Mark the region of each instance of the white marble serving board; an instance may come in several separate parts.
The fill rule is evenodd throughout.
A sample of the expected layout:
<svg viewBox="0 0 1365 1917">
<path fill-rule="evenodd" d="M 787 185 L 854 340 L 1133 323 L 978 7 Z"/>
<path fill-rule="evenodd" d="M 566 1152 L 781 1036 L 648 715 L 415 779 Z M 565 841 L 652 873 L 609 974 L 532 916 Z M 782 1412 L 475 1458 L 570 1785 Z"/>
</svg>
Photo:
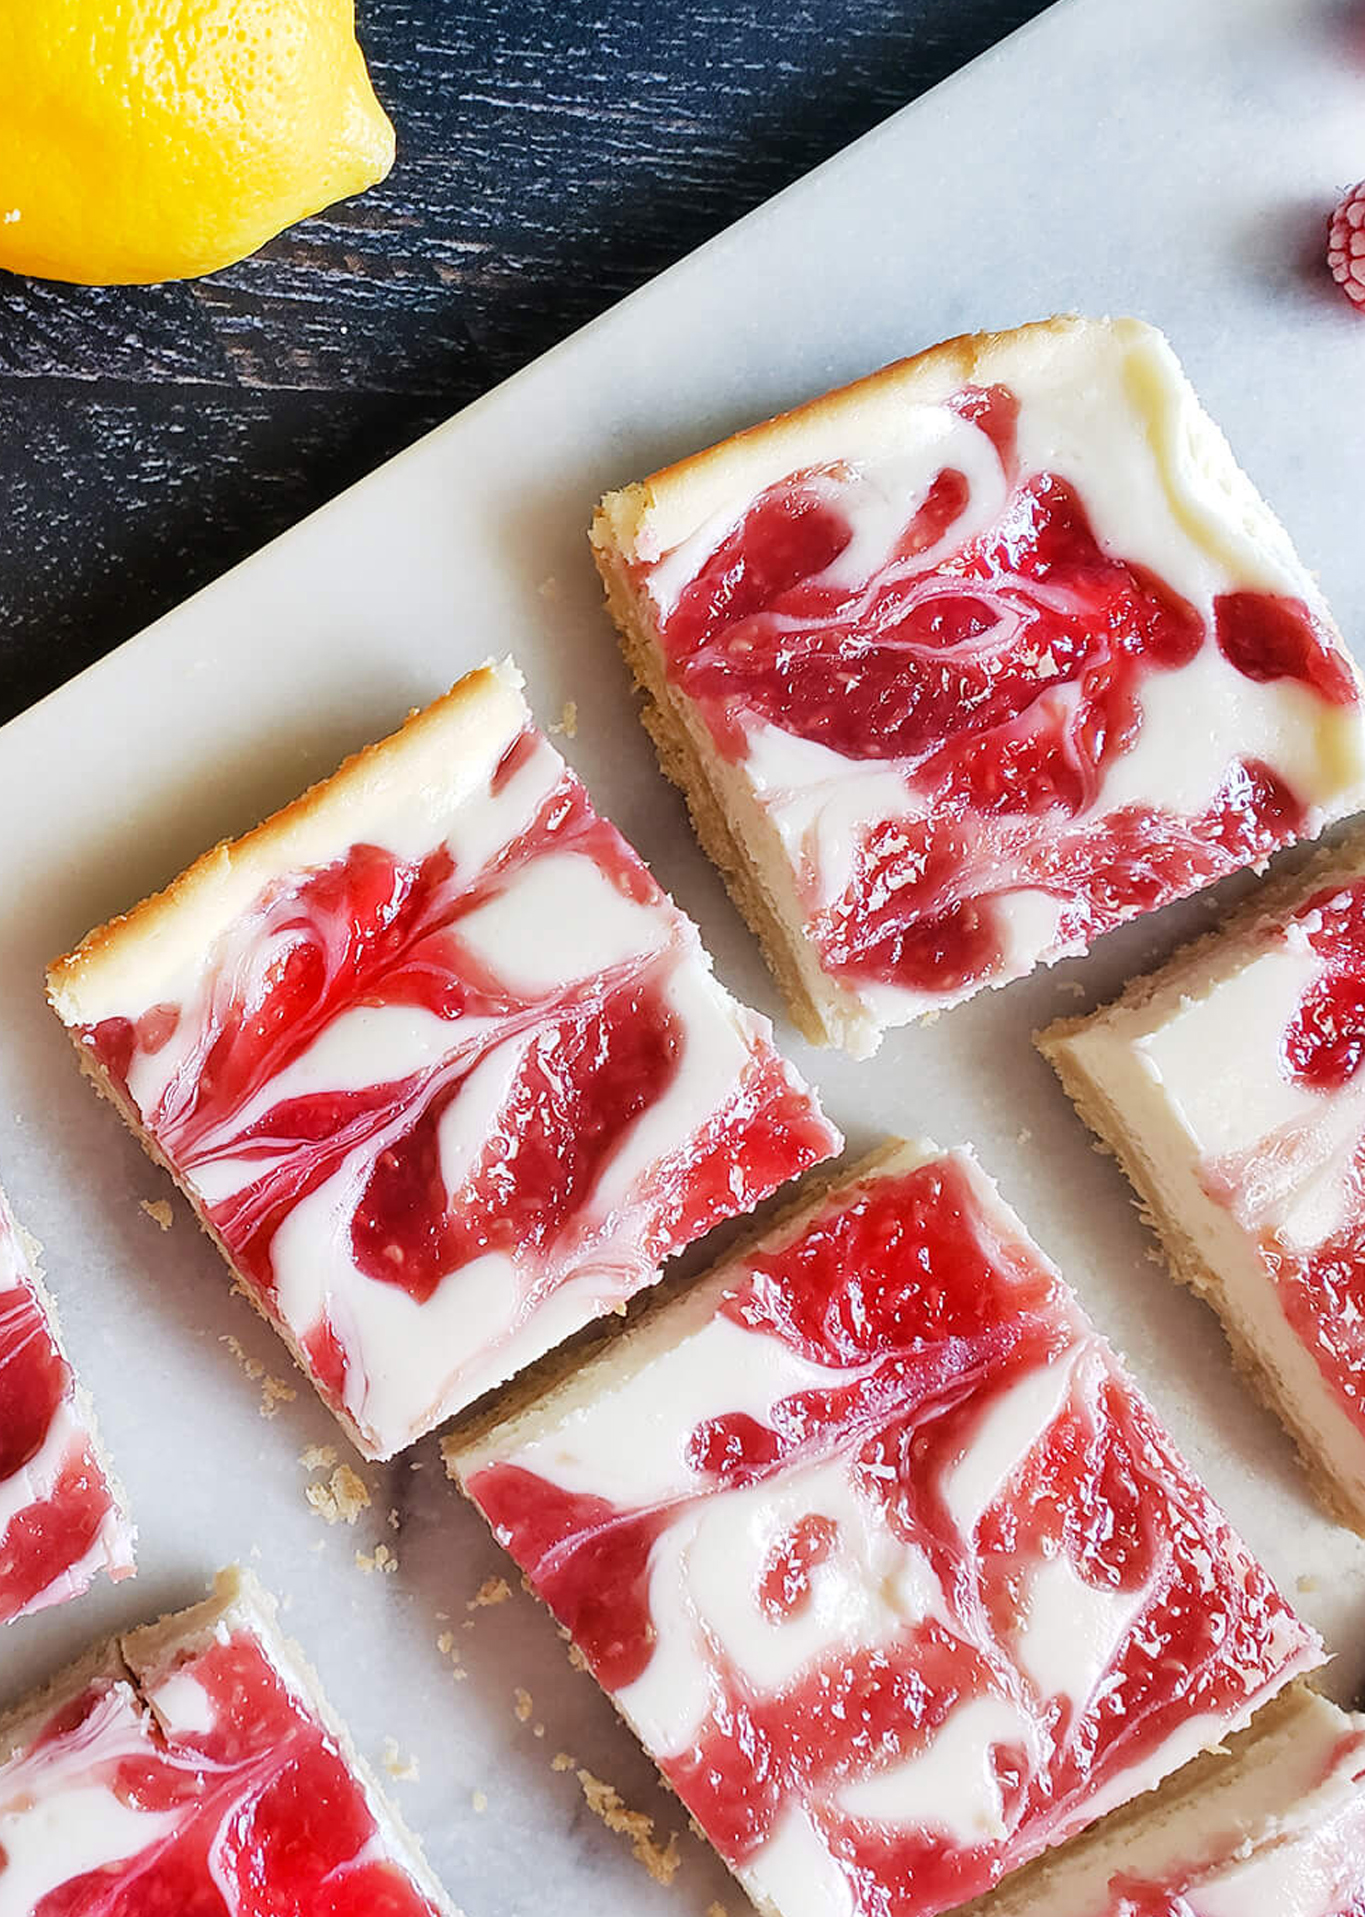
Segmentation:
<svg viewBox="0 0 1365 1917">
<path fill-rule="evenodd" d="M 659 1890 L 585 1808 L 573 1772 L 550 1768 L 563 1750 L 672 1830 L 682 1822 L 642 1756 L 529 1597 L 469 1611 L 483 1580 L 511 1568 L 441 1474 L 434 1442 L 387 1469 L 365 1468 L 375 1503 L 354 1529 L 326 1527 L 305 1501 L 301 1451 L 338 1434 L 177 1201 L 168 1234 L 138 1207 L 170 1189 L 84 1083 L 40 992 L 43 961 L 162 881 L 216 837 L 242 829 L 491 652 L 513 651 L 544 721 L 575 699 L 580 720 L 568 756 L 704 931 L 726 983 L 764 1009 L 857 1148 L 888 1128 L 970 1141 L 1122 1349 L 1247 1538 L 1339 1653 L 1332 1681 L 1344 1697 L 1365 1677 L 1365 1548 L 1315 1513 L 1282 1433 L 1238 1383 L 1213 1318 L 1165 1278 L 1113 1166 L 1093 1152 L 1028 1036 L 1051 1016 L 1095 1000 L 1216 916 L 1227 891 L 1106 940 L 1094 955 L 891 1039 L 871 1065 L 813 1052 L 794 1039 L 751 940 L 697 848 L 638 728 L 584 535 L 597 494 L 728 430 L 947 334 L 1073 309 L 1136 312 L 1166 327 L 1206 399 L 1324 580 L 1348 634 L 1365 631 L 1365 328 L 1320 270 L 1322 224 L 1337 189 L 1365 171 L 1365 64 L 1349 7 L 1323 0 L 1068 0 L 1041 20 L 640 293 L 0 733 L 0 1172 L 46 1255 L 73 1349 L 141 1522 L 141 1576 L 0 1636 L 0 1703 L 46 1675 L 90 1637 L 196 1595 L 217 1563 L 240 1556 L 287 1599 L 287 1618 L 370 1756 L 391 1736 L 421 1774 L 393 1792 L 469 1917 L 587 1917 L 606 1908 L 689 1917 L 744 1900 L 690 1835 L 673 1891 Z M 267 1422 L 229 1340 L 299 1391 Z M 365 1575 L 355 1560 L 384 1542 L 398 1569 Z M 436 1641 L 449 1630 L 467 1676 L 457 1682 Z"/>
</svg>

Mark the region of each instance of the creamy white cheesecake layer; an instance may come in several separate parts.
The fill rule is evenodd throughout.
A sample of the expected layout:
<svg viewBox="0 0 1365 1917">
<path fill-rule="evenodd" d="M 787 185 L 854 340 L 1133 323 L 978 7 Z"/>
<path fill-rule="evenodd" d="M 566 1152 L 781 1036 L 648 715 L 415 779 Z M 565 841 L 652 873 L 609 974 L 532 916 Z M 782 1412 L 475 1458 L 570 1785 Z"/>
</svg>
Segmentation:
<svg viewBox="0 0 1365 1917">
<path fill-rule="evenodd" d="M 385 1130 L 366 1136 L 328 1179 L 291 1209 L 271 1242 L 277 1312 L 301 1340 L 326 1307 L 355 1360 L 347 1374 L 345 1403 L 352 1416 L 386 1451 L 443 1417 L 447 1404 L 470 1402 L 657 1275 L 632 1231 L 642 1185 L 735 1099 L 755 1048 L 769 1042 L 769 1024 L 734 1001 L 715 980 L 692 926 L 663 901 L 645 906 L 623 901 L 586 857 L 555 857 L 554 910 L 524 882 L 473 917 L 497 912 L 497 943 L 484 950 L 485 925 L 475 925 L 480 960 L 500 975 L 508 968 L 539 998 L 567 993 L 582 979 L 645 967 L 666 967 L 663 997 L 680 1033 L 680 1069 L 622 1140 L 592 1194 L 589 1222 L 571 1274 L 525 1314 L 526 1279 L 511 1258 L 494 1251 L 449 1273 L 429 1299 L 419 1301 L 397 1285 L 377 1282 L 356 1264 L 348 1225 L 357 1202 L 390 1140 Z M 473 1017 L 453 1024 L 417 1006 L 346 1010 L 259 1095 L 259 1113 L 316 1090 L 364 1091 L 424 1070 L 443 1075 L 483 1052 L 468 1082 L 443 1115 L 438 1132 L 440 1171 L 448 1193 L 456 1193 L 493 1132 L 537 1031 L 515 1029 L 490 1047 L 488 1023 Z M 238 1156 L 233 1144 L 258 1112 L 234 1118 L 220 1157 L 208 1140 L 186 1182 L 207 1205 L 220 1206 L 249 1191 L 260 1169 L 254 1156 Z M 144 1079 L 136 1091 L 142 1109 L 151 1109 L 159 1089 Z M 402 1135 L 411 1114 L 396 1113 L 393 1134 Z"/>
<path fill-rule="evenodd" d="M 213 849 L 155 902 L 159 909 L 139 915 L 137 938 L 101 937 L 55 967 L 50 980 L 52 1001 L 67 1024 L 91 1024 L 179 997 L 201 977 L 205 953 L 255 904 L 264 889 L 283 874 L 325 865 L 343 848 L 362 841 L 389 846 L 405 858 L 418 859 L 452 829 L 452 815 L 472 800 L 489 850 L 505 842 L 503 819 L 521 803 L 509 781 L 500 804 L 488 804 L 487 789 L 501 758 L 527 721 L 521 674 L 506 660 L 478 675 L 477 691 L 454 712 L 433 708 L 404 732 L 401 768 L 383 750 L 364 753 L 246 840 Z M 462 847 L 472 863 L 480 863 L 480 835 L 476 828 Z"/>
<path fill-rule="evenodd" d="M 1013 1889 L 1007 1884 L 991 1905 L 997 1917 L 1152 1917 L 1287 1917 L 1347 1917 L 1365 1894 L 1365 1718 L 1348 1716 L 1316 1693 L 1305 1691 L 1267 1712 L 1268 1726 L 1245 1734 L 1232 1758 L 1202 1765 L 1189 1781 L 1177 1779 L 1155 1800 L 1093 1831 Z"/>
<path fill-rule="evenodd" d="M 738 1004 L 715 979 L 696 930 L 601 820 L 549 741 L 535 731 L 514 668 L 488 668 L 243 842 L 211 854 L 164 894 L 54 968 L 54 1003 L 96 1049 L 102 1021 L 127 1021 L 136 1037 L 125 1079 L 127 1103 L 234 1255 L 263 1202 L 273 1207 L 265 1303 L 310 1365 L 321 1328 L 341 1361 L 340 1406 L 371 1453 L 386 1456 L 645 1286 L 687 1237 L 670 1238 L 669 1205 L 713 1137 L 760 1127 L 783 1095 L 820 1130 L 751 1193 L 743 1162 L 731 1180 L 736 1211 L 838 1144 L 795 1078 L 775 1058 L 768 1021 Z M 561 1204 L 555 1152 L 518 1156 L 515 1141 L 539 1122 L 527 1101 L 582 1095 L 589 1104 L 607 1066 L 569 1048 L 582 1020 L 595 1018 L 630 1066 L 630 1027 L 640 1005 L 657 1030 L 644 1071 L 650 1089 L 632 1117 L 636 1081 L 623 1066 L 620 1119 L 543 1244 L 479 1239 L 481 1191 L 533 1206 Z M 366 1199 L 395 1169 L 426 1109 L 434 1110 L 434 1164 L 422 1166 L 416 1198 L 434 1233 L 470 1214 L 472 1251 L 419 1285 L 401 1283 L 407 1252 L 397 1236 L 378 1249 L 391 1263 L 378 1274 Z M 215 1103 L 222 1049 L 251 1044 L 251 1017 L 296 963 L 341 981 L 319 1014 L 304 997 L 311 1037 Z M 421 970 L 386 994 L 385 958 L 367 986 L 349 983 L 352 884 L 376 922 L 356 942 L 384 936 L 373 870 L 412 888 Z M 420 886 L 430 882 L 442 902 L 423 923 Z M 322 1132 L 299 1111 L 338 1111 Z M 310 1154 L 328 1159 L 313 1177 Z"/>
<path fill-rule="evenodd" d="M 14 1607 L 11 1590 L 0 1587 L 7 1617 L 15 1617 L 66 1601 L 84 1591 L 102 1569 L 116 1581 L 132 1573 L 134 1532 L 120 1491 L 105 1471 L 90 1408 L 61 1349 L 54 1313 L 38 1270 L 38 1249 L 17 1223 L 4 1193 L 0 1190 L 0 1292 L 6 1300 L 0 1311 L 0 1368 L 6 1369 L 14 1404 L 23 1406 L 27 1393 L 21 1378 L 46 1376 L 55 1398 L 39 1443 L 0 1483 L 0 1537 L 7 1580 L 27 1587 L 26 1564 L 43 1554 L 49 1581 Z M 96 1503 L 102 1508 L 97 1526 L 82 1542 L 81 1534 Z M 23 1516 L 30 1531 L 9 1536 L 11 1525 Z M 56 1550 L 53 1541 L 65 1531 L 65 1555 Z M 85 1486 L 73 1497 L 72 1484 Z"/>
<path fill-rule="evenodd" d="M 100 1778 L 99 1769 L 156 1755 L 149 1725 L 130 1684 L 114 1684 L 74 1736 L 56 1740 L 11 1761 L 0 1774 L 0 1917 L 30 1917 L 42 1899 L 77 1877 L 128 1861 L 173 1835 L 187 1822 L 184 1810 L 152 1811 L 116 1795 L 111 1778 Z"/>
<path fill-rule="evenodd" d="M 1299 926 L 1291 925 L 1271 944 L 1263 940 L 1223 967 L 1194 980 L 1186 997 L 1159 992 L 1150 1004 L 1116 1008 L 1054 1043 L 1057 1053 L 1100 1093 L 1161 1201 L 1163 1211 L 1217 1282 L 1216 1307 L 1275 1381 L 1277 1394 L 1291 1409 L 1304 1441 L 1326 1459 L 1356 1508 L 1365 1510 L 1365 1432 L 1347 1412 L 1284 1310 L 1281 1296 L 1258 1248 L 1258 1233 L 1272 1227 L 1293 1250 L 1309 1251 L 1341 1227 L 1358 1201 L 1351 1174 L 1352 1159 L 1365 1133 L 1365 1083 L 1326 1097 L 1294 1081 L 1280 1068 L 1279 1040 L 1321 968 Z M 1265 1158 L 1263 1174 L 1231 1204 L 1211 1194 L 1205 1178 L 1211 1162 L 1254 1152 L 1273 1139 L 1281 1149 Z"/>
<path fill-rule="evenodd" d="M 247 1574 L 229 1568 L 205 1602 L 114 1639 L 5 1721 L 0 1749 L 0 1917 L 34 1917 L 35 1911 L 144 1913 L 212 1910 L 228 1917 L 327 1909 L 383 1910 L 397 1917 L 437 1917 L 452 1910 L 331 1713 L 297 1652 L 274 1627 L 274 1603 Z"/>
<path fill-rule="evenodd" d="M 951 404 L 966 382 L 963 354 L 949 347 L 830 396 L 609 499 L 604 510 L 628 562 L 643 566 L 639 588 L 660 625 L 676 609 L 681 595 L 766 490 L 798 475 L 811 498 L 825 496 L 854 529 L 849 545 L 807 587 L 845 591 L 891 567 L 897 542 L 942 472 L 960 473 L 970 489 L 965 512 L 912 562 L 919 576 L 998 524 L 1007 500 L 1034 475 L 1052 474 L 1075 490 L 1103 551 L 1152 572 L 1202 617 L 1208 637 L 1192 662 L 1148 673 L 1137 697 L 1142 720 L 1136 743 L 1107 762 L 1097 793 L 1071 823 L 1082 828 L 1136 805 L 1191 819 L 1208 810 L 1237 762 L 1258 762 L 1285 783 L 1303 808 L 1302 835 L 1312 836 L 1365 798 L 1365 730 L 1358 701 L 1342 707 L 1291 678 L 1253 679 L 1232 666 L 1213 641 L 1215 601 L 1225 594 L 1256 591 L 1302 601 L 1330 632 L 1330 618 L 1317 586 L 1201 406 L 1167 342 L 1150 326 L 1123 321 L 1056 322 L 972 343 L 971 386 L 1003 385 L 1018 399 L 1018 471 L 1007 474 L 988 434 Z M 903 760 L 854 759 L 782 730 L 780 719 L 745 720 L 746 748 L 736 759 L 718 751 L 682 690 L 670 691 L 671 708 L 701 754 L 726 815 L 783 919 L 797 929 L 856 882 L 859 850 L 872 829 L 930 816 L 905 782 Z M 794 937 L 794 964 L 842 1044 L 866 1054 L 879 1029 L 953 1003 L 972 988 L 934 992 L 831 969 Z M 990 899 L 1003 950 L 987 983 L 996 985 L 1086 948 L 1059 926 L 1063 899 L 1009 885 Z M 1075 698 L 1075 686 L 1060 682 L 1055 697 L 1061 709 Z M 1039 662 L 1040 699 L 1046 699 L 1047 661 Z"/>
<path fill-rule="evenodd" d="M 1025 471 L 1055 471 L 1082 491 L 1095 529 L 1111 548 L 1157 572 L 1187 598 L 1208 601 L 1230 575 L 1253 590 L 1290 591 L 1315 602 L 1316 586 L 1251 484 L 1235 467 L 1222 435 L 1203 410 L 1171 347 L 1156 330 L 1136 320 L 1031 326 L 987 341 L 968 375 L 973 386 L 1006 385 L 1021 399 L 1019 454 Z M 904 502 L 922 493 L 946 465 L 962 470 L 979 490 L 981 527 L 1004 499 L 986 441 L 947 404 L 965 383 L 960 359 L 930 354 L 910 364 L 890 392 L 876 375 L 655 478 L 634 530 L 633 557 L 653 563 L 651 596 L 664 614 L 760 493 L 796 472 L 846 463 L 860 476 L 854 514 L 868 530 L 859 558 L 865 560 L 905 525 Z"/>
<path fill-rule="evenodd" d="M 1329 706 L 1310 690 L 1289 680 L 1259 683 L 1240 673 L 1209 643 L 1187 667 L 1151 674 L 1138 697 L 1143 721 L 1135 744 L 1110 766 L 1088 817 L 1101 818 L 1130 806 L 1159 806 L 1183 817 L 1196 816 L 1212 805 L 1235 759 L 1255 759 L 1275 770 L 1307 807 L 1306 835 L 1313 836 L 1346 807 L 1342 793 L 1356 793 L 1365 777 L 1365 742 L 1356 713 Z M 760 803 L 788 862 L 814 881 L 814 903 L 833 906 L 856 881 L 861 846 L 872 828 L 896 822 L 912 825 L 933 817 L 907 786 L 897 761 L 853 760 L 820 744 L 764 723 L 751 730 L 745 759 L 726 773 Z M 997 986 L 1023 975 L 1046 953 L 1049 963 L 1085 951 L 1087 941 L 1062 935 L 1065 899 L 1038 889 L 1016 888 L 993 902 L 1007 934 Z M 843 978 L 839 982 L 877 1022 L 895 1024 L 949 1003 L 941 993 L 916 993 L 901 985 Z"/>
<path fill-rule="evenodd" d="M 989 1511 L 1041 1458 L 1063 1415 L 1097 1427 L 1117 1373 L 1106 1347 L 1070 1301 L 1045 1305 L 1053 1333 L 1044 1352 L 970 1418 L 932 1493 L 949 1526 L 939 1541 L 959 1569 L 947 1573 L 920 1538 L 893 1527 L 856 1444 L 822 1449 L 818 1425 L 794 1463 L 733 1488 L 699 1475 L 692 1434 L 728 1421 L 784 1429 L 785 1406 L 805 1392 L 837 1394 L 876 1374 L 878 1363 L 816 1364 L 785 1340 L 719 1310 L 727 1286 L 742 1284 L 742 1258 L 624 1339 L 615 1362 L 602 1361 L 491 1436 L 449 1446 L 450 1463 L 478 1501 L 480 1472 L 508 1467 L 592 1509 L 594 1527 L 650 1511 L 666 1517 L 648 1557 L 649 1654 L 641 1673 L 614 1693 L 615 1703 L 664 1768 L 700 1748 L 717 1707 L 717 1671 L 726 1671 L 755 1711 L 782 1709 L 794 1686 L 865 1652 L 895 1658 L 907 1632 L 929 1623 L 956 1637 L 994 1671 L 994 1685 L 964 1694 L 912 1756 L 884 1758 L 864 1749 L 831 1791 L 833 1812 L 885 1831 L 888 1842 L 925 1832 L 954 1847 L 1009 1844 L 1016 1828 L 999 1779 L 998 1752 L 1015 1752 L 1026 1773 L 1044 1774 L 1055 1753 L 1048 1724 L 1079 1722 L 1111 1677 L 1172 1560 L 1161 1546 L 1144 1584 L 1114 1589 L 1079 1574 L 1065 1550 L 1021 1562 L 1014 1617 L 996 1625 L 954 1596 L 979 1574 L 977 1530 Z M 820 1806 L 792 1791 L 765 1841 L 734 1868 L 760 1909 L 792 1917 L 843 1917 L 863 1909 L 818 1824 Z M 1224 1712 L 1190 1712 L 1131 1762 L 1118 1762 L 1058 1819 L 1054 1842 L 1152 1787 L 1249 1718 L 1265 1691 L 1247 1674 L 1245 1699 Z M 1022 1229 L 972 1160 L 959 1152 L 945 1161 L 968 1172 L 978 1241 L 1009 1270 Z M 790 1608 L 770 1602 L 771 1567 L 813 1526 L 824 1543 Z M 1284 1617 L 1266 1640 L 1266 1659 L 1306 1668 L 1293 1620 Z M 939 1158 L 932 1146 L 906 1147 L 881 1169 L 890 1178 Z M 1217 1547 L 1244 1562 L 1242 1547 L 1226 1537 Z M 785 1232 L 764 1244 L 780 1260 Z"/>
</svg>

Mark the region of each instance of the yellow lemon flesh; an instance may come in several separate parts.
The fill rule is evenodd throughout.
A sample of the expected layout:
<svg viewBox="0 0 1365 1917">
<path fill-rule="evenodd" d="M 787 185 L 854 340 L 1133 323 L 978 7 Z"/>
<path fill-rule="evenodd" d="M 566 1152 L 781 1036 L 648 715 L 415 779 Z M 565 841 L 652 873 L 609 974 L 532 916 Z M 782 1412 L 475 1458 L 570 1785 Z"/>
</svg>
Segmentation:
<svg viewBox="0 0 1365 1917">
<path fill-rule="evenodd" d="M 0 267 L 39 277 L 95 284 L 146 283 L 207 273 L 247 256 L 282 228 L 385 177 L 394 159 L 394 130 L 375 97 L 355 34 L 353 0 L 0 0 Z"/>
</svg>

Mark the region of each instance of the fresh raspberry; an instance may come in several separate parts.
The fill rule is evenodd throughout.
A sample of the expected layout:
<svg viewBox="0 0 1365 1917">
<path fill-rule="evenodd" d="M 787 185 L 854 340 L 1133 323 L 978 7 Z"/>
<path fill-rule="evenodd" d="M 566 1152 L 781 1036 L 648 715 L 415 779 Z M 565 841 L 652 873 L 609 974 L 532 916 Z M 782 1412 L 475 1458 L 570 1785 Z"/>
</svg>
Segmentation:
<svg viewBox="0 0 1365 1917">
<path fill-rule="evenodd" d="M 1333 276 L 1346 295 L 1359 308 L 1365 311 L 1365 182 L 1361 182 L 1347 193 L 1336 208 L 1330 223 L 1328 247 L 1328 263 Z"/>
</svg>

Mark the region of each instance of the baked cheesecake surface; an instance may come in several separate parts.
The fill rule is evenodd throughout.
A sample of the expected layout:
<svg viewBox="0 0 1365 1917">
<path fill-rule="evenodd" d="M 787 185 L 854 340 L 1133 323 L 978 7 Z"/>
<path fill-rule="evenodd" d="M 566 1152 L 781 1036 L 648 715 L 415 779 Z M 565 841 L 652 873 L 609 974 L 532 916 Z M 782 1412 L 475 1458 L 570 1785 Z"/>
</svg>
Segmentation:
<svg viewBox="0 0 1365 1917">
<path fill-rule="evenodd" d="M 968 1155 L 904 1147 L 628 1335 L 617 1350 L 499 1428 L 447 1446 L 450 1465 L 654 1756 L 685 1805 L 765 1912 L 924 1917 L 975 1897 L 1025 1861 L 1143 1791 L 1246 1719 L 1319 1652 L 1187 1468 L 1066 1287 Z"/>
<path fill-rule="evenodd" d="M 192 1197 L 236 1271 L 369 1454 L 390 1454 L 656 1278 L 668 1256 L 839 1147 L 810 1094 L 772 1047 L 768 1022 L 736 1003 L 714 978 L 697 934 L 532 722 L 513 672 L 487 668 L 239 845 L 221 850 L 54 970 L 53 998 L 90 1066 Z"/>
<path fill-rule="evenodd" d="M 60 1349 L 30 1246 L 0 1191 L 0 1621 L 7 1621 L 76 1596 L 103 1570 L 117 1581 L 133 1571 L 133 1533 L 118 1490 L 110 1480 L 71 1367 Z"/>
<path fill-rule="evenodd" d="M 1040 1041 L 1088 1120 L 1117 1151 L 1161 1232 L 1176 1272 L 1209 1295 L 1269 1396 L 1294 1432 L 1329 1501 L 1356 1527 L 1365 1526 L 1365 1013 L 1365 848 L 1357 837 L 1261 904 L 1254 896 L 1237 923 L 1133 986 L 1117 1004 L 1043 1034 Z"/>
<path fill-rule="evenodd" d="M 1208 419 L 1161 335 L 1135 321 L 1064 320 L 945 345 L 782 417 L 604 501 L 594 535 L 632 663 L 651 696 L 666 766 L 688 786 L 701 831 L 750 910 L 784 944 L 825 1033 L 865 1052 L 880 1030 L 1087 947 L 1096 936 L 1318 830 L 1365 794 L 1365 739 L 1359 678 L 1313 582 Z"/>
<path fill-rule="evenodd" d="M 1365 1718 L 1349 1716 L 1315 1691 L 1297 1685 L 1263 1712 L 1227 1751 L 1197 1762 L 1152 1798 L 1109 1820 L 998 1896 L 992 1917 L 1358 1917 L 1365 1904 Z"/>
<path fill-rule="evenodd" d="M 0 1911 L 7 1917 L 320 1917 L 442 1917 L 449 1909 L 401 1838 L 393 1838 L 387 1814 L 352 1770 L 343 1748 L 281 1656 L 273 1629 L 241 1598 L 183 1646 L 172 1637 L 144 1664 L 137 1633 L 91 1664 L 32 1713 L 0 1774 Z"/>
</svg>

